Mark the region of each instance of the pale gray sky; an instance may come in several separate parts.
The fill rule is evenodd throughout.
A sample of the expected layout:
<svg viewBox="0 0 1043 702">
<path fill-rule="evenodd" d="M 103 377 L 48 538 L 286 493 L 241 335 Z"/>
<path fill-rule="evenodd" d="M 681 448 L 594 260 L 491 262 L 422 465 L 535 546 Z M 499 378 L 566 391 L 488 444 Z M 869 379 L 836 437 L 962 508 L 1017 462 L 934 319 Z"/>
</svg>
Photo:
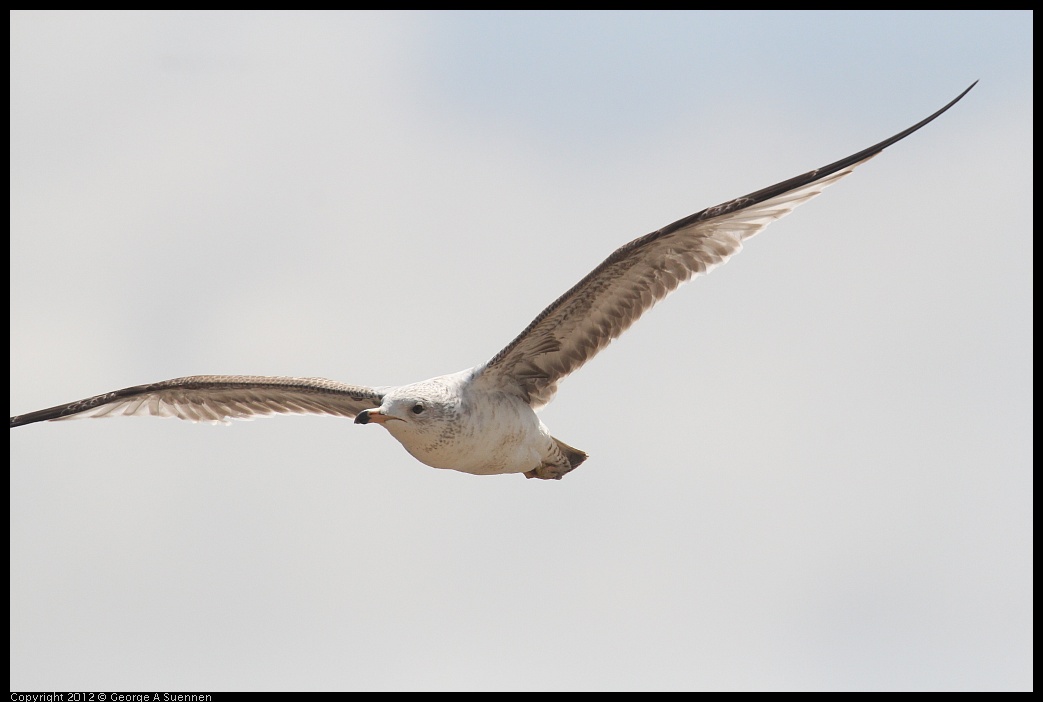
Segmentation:
<svg viewBox="0 0 1043 702">
<path fill-rule="evenodd" d="M 14 690 L 475 689 L 1032 689 L 1032 15 L 1024 12 L 340 13 L 16 13 L 11 14 L 11 413 L 21 413 L 129 385 L 198 373 L 316 375 L 361 384 L 402 384 L 483 362 L 620 244 L 683 216 L 847 155 L 921 120 L 977 79 L 982 82 L 953 110 L 757 237 L 727 266 L 682 288 L 567 382 L 542 417 L 556 435 L 592 457 L 560 483 L 437 471 L 415 461 L 384 431 L 332 418 L 286 417 L 215 427 L 145 418 L 27 426 L 11 434 L 11 686 Z"/>
</svg>

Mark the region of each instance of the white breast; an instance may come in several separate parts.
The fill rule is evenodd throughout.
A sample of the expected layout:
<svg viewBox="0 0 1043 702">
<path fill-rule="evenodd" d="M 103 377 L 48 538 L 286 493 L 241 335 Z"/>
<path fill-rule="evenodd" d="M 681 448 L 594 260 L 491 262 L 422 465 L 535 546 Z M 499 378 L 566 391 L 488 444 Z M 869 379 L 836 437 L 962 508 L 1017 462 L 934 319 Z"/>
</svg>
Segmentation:
<svg viewBox="0 0 1043 702">
<path fill-rule="evenodd" d="M 451 422 L 446 423 L 430 434 L 415 434 L 401 422 L 390 422 L 385 425 L 389 432 L 418 460 L 430 466 L 481 475 L 525 472 L 538 467 L 550 449 L 552 441 L 547 430 L 530 406 L 518 397 L 505 394 L 468 393 L 464 390 L 461 413 Z"/>
</svg>

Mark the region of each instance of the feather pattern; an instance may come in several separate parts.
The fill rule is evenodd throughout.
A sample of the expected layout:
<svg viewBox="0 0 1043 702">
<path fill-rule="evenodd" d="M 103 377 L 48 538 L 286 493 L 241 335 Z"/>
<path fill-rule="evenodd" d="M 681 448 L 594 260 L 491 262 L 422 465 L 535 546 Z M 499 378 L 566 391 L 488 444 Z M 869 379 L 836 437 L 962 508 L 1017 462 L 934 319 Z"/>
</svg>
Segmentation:
<svg viewBox="0 0 1043 702">
<path fill-rule="evenodd" d="M 524 331 L 476 372 L 475 382 L 485 387 L 520 396 L 536 409 L 551 401 L 560 381 L 580 367 L 632 325 L 647 310 L 692 277 L 708 273 L 740 250 L 744 241 L 814 197 L 889 146 L 928 124 L 963 97 L 973 84 L 951 102 L 917 124 L 873 146 L 838 161 L 755 192 L 696 213 L 632 241 L 617 249 L 588 275 L 539 314 Z"/>
<path fill-rule="evenodd" d="M 322 378 L 206 375 L 185 377 L 144 385 L 134 386 L 27 414 L 11 417 L 11 427 L 42 421 L 90 417 L 127 416 L 148 416 L 173 417 L 194 422 L 229 423 L 233 419 L 247 419 L 275 414 L 324 414 L 352 418 L 366 408 L 381 405 L 384 394 L 381 389 L 346 384 Z"/>
</svg>

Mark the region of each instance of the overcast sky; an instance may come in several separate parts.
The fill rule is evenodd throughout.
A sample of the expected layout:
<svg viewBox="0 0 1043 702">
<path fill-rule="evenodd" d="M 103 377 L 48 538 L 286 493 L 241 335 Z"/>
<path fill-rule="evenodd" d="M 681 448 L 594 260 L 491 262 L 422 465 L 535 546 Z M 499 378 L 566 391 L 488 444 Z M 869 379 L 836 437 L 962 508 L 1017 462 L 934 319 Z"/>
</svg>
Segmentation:
<svg viewBox="0 0 1043 702">
<path fill-rule="evenodd" d="M 952 110 L 758 236 L 726 266 L 683 287 L 564 384 L 542 417 L 555 435 L 591 457 L 561 482 L 438 471 L 416 462 L 383 429 L 325 417 L 279 417 L 221 427 L 143 418 L 37 424 L 11 432 L 11 686 L 13 690 L 458 689 L 975 689 L 1032 689 L 1032 15 L 1026 12 L 328 13 L 15 13 L 11 14 L 11 413 L 22 413 L 135 384 L 208 373 L 322 376 L 357 384 L 396 385 L 462 369 L 489 359 L 546 306 L 621 244 L 688 214 L 846 156 L 923 119 L 979 78 L 981 83 Z"/>
</svg>

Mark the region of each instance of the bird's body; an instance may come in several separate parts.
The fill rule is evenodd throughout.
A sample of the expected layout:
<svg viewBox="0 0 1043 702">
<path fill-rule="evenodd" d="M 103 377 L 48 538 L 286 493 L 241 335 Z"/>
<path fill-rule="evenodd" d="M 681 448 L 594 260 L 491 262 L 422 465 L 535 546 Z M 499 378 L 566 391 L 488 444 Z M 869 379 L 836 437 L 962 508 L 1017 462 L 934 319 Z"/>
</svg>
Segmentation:
<svg viewBox="0 0 1043 702">
<path fill-rule="evenodd" d="M 479 367 L 396 388 L 387 393 L 379 409 L 361 411 L 354 422 L 361 424 L 379 421 L 418 460 L 430 466 L 481 475 L 512 473 L 525 473 L 528 477 L 559 478 L 582 462 L 587 455 L 552 437 L 530 404 L 516 394 L 489 387 Z"/>
<path fill-rule="evenodd" d="M 821 168 L 692 215 L 622 246 L 533 320 L 523 332 L 484 365 L 400 387 L 363 387 L 323 379 L 250 376 L 194 376 L 128 388 L 11 418 L 11 428 L 36 422 L 95 416 L 138 415 L 171 416 L 193 421 L 223 422 L 279 413 L 327 414 L 355 418 L 356 424 L 380 423 L 417 459 L 427 465 L 481 475 L 515 473 L 546 479 L 558 479 L 584 461 L 588 455 L 551 436 L 535 412 L 552 399 L 559 382 L 600 351 L 656 303 L 693 276 L 709 272 L 739 251 L 743 242 L 885 149 L 930 122 L 964 97 L 970 87 L 943 108 L 912 127 L 876 145 Z"/>
</svg>

